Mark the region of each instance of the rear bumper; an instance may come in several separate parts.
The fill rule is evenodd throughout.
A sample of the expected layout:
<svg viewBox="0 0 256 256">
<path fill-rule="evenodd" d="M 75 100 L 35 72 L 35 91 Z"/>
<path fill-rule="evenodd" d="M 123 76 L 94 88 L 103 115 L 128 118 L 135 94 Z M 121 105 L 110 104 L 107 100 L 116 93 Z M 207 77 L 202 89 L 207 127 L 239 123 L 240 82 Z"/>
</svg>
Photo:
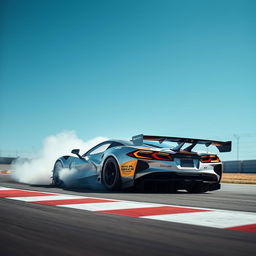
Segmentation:
<svg viewBox="0 0 256 256">
<path fill-rule="evenodd" d="M 217 175 L 208 173 L 196 173 L 198 174 L 190 173 L 178 173 L 174 172 L 170 173 L 163 172 L 163 173 L 159 172 L 157 173 L 151 173 L 147 174 L 135 179 L 134 181 L 134 185 L 137 186 L 165 186 L 172 187 L 176 189 L 185 189 L 195 184 L 207 186 L 207 190 L 210 191 L 220 189 L 220 184 Z"/>
</svg>

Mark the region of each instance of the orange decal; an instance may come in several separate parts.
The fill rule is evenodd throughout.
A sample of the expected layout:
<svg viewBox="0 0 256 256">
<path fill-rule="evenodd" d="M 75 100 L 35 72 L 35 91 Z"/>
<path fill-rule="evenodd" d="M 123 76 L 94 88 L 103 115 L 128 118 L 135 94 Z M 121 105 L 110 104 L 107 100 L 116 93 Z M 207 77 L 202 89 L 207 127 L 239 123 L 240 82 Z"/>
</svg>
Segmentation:
<svg viewBox="0 0 256 256">
<path fill-rule="evenodd" d="M 136 168 L 137 164 L 137 160 L 132 160 L 127 162 L 126 162 L 122 164 L 118 167 L 120 167 L 120 172 L 122 177 L 129 177 L 134 176 L 134 175 Z"/>
</svg>

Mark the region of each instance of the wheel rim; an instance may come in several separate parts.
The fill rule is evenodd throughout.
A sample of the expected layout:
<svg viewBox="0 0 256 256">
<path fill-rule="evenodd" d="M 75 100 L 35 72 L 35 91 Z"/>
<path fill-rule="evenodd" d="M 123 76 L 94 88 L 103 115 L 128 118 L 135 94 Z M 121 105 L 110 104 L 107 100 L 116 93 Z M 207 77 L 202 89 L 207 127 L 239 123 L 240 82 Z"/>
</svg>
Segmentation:
<svg viewBox="0 0 256 256">
<path fill-rule="evenodd" d="M 105 180 L 106 184 L 110 186 L 113 185 L 116 177 L 116 168 L 113 162 L 109 162 L 111 163 L 107 163 L 105 171 Z"/>
</svg>

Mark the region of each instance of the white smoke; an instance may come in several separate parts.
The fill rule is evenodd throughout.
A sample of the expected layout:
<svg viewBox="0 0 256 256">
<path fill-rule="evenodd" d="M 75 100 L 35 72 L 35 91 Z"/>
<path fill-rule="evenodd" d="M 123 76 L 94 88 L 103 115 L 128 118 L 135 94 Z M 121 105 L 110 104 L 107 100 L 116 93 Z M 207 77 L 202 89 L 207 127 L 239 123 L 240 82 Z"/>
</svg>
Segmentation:
<svg viewBox="0 0 256 256">
<path fill-rule="evenodd" d="M 75 169 L 71 168 L 73 169 L 64 168 L 60 170 L 59 175 L 60 181 L 61 179 L 64 183 L 66 187 L 73 187 L 77 182 L 78 177 L 79 179 L 79 172 Z"/>
<path fill-rule="evenodd" d="M 73 168 L 72 169 L 64 168 L 59 171 L 59 177 L 62 181 L 66 189 L 67 188 L 85 188 L 101 190 L 105 188 L 98 182 L 97 181 L 97 176 L 96 178 L 95 173 L 92 169 L 92 171 L 88 170 L 85 172 L 82 170 L 77 170 Z"/>
<path fill-rule="evenodd" d="M 97 144 L 107 139 L 103 137 L 97 137 L 92 139 L 88 141 L 84 141 L 78 138 L 74 131 L 68 131 L 66 132 L 62 132 L 53 136 L 50 136 L 44 139 L 42 149 L 38 152 L 28 160 L 21 159 L 14 162 L 12 168 L 13 169 L 12 176 L 13 179 L 18 182 L 36 185 L 47 185 L 51 184 L 52 169 L 57 158 L 66 155 L 70 155 L 71 150 L 76 148 L 81 150 L 81 154 L 85 152 Z M 70 176 L 73 173 L 72 171 L 66 179 L 71 181 Z M 65 170 L 63 175 L 65 176 Z"/>
</svg>

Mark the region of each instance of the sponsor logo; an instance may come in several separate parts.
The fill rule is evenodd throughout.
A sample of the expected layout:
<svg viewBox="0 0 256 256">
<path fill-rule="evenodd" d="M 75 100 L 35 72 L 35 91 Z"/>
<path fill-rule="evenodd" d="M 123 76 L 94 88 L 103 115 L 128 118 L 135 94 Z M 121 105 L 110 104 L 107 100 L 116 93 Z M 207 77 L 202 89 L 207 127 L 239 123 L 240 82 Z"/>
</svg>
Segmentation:
<svg viewBox="0 0 256 256">
<path fill-rule="evenodd" d="M 134 176 L 134 175 L 136 168 L 137 164 L 137 160 L 132 160 L 127 162 L 126 162 L 122 164 L 118 167 L 120 167 L 121 176 L 124 177 L 129 177 Z"/>
</svg>

